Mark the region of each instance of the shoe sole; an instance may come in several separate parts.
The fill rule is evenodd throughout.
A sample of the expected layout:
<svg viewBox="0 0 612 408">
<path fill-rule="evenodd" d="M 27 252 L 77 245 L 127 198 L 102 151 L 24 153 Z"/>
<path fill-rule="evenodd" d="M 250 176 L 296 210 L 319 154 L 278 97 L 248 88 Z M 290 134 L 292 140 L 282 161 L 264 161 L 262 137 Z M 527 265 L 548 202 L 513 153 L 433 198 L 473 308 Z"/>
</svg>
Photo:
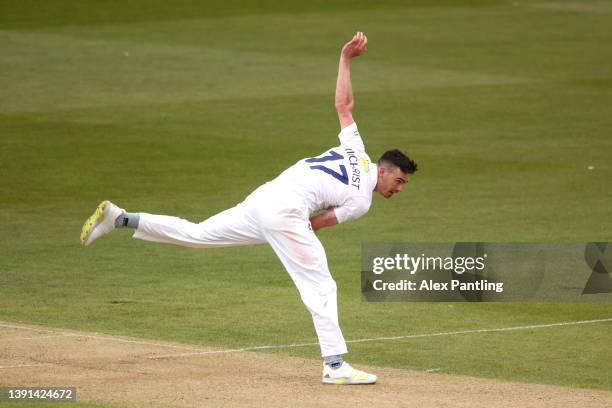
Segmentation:
<svg viewBox="0 0 612 408">
<path fill-rule="evenodd" d="M 89 235 L 95 226 L 99 224 L 104 221 L 104 213 L 107 206 L 111 203 L 107 200 L 101 202 L 94 212 L 85 222 L 82 228 L 80 236 L 80 242 L 82 246 L 86 245 L 85 243 Z"/>
<path fill-rule="evenodd" d="M 339 379 L 323 379 L 323 384 L 338 385 L 365 385 L 372 384 L 376 383 L 376 380 L 371 381 L 369 380 L 363 380 Z"/>
</svg>

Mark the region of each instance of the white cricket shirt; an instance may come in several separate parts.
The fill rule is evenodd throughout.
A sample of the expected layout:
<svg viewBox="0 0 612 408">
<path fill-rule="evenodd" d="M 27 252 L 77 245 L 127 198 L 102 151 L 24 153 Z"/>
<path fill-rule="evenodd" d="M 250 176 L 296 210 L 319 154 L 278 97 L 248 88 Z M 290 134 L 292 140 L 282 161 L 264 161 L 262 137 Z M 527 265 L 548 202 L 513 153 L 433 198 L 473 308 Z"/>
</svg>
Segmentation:
<svg viewBox="0 0 612 408">
<path fill-rule="evenodd" d="M 315 157 L 303 159 L 286 170 L 270 183 L 279 194 L 284 194 L 290 200 L 300 200 L 310 214 L 323 209 L 333 208 L 337 219 L 339 223 L 360 217 L 368 211 L 372 200 L 372 194 L 377 182 L 377 166 L 373 164 L 367 154 L 356 124 L 353 123 L 341 130 L 339 135 L 340 145 L 330 149 Z"/>
</svg>

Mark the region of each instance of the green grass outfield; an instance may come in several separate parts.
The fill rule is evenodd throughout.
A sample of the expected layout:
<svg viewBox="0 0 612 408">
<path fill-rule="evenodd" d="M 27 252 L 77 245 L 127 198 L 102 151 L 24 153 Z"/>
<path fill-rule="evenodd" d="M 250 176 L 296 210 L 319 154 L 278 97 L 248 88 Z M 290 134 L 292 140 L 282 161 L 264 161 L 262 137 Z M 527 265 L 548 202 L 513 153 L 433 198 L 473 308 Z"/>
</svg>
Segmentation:
<svg viewBox="0 0 612 408">
<path fill-rule="evenodd" d="M 390 147 L 406 148 L 421 168 L 400 196 L 388 201 L 376 196 L 367 217 L 320 233 L 339 290 L 341 322 L 347 339 L 504 327 L 612 317 L 611 303 L 362 303 L 359 277 L 361 242 L 442 242 L 465 241 L 573 242 L 612 241 L 612 114 L 612 1 L 519 1 L 301 2 L 214 2 L 198 5 L 193 2 L 0 1 L 0 320 L 22 322 L 231 348 L 316 341 L 311 320 L 285 271 L 268 246 L 212 250 L 194 250 L 135 241 L 123 230 L 84 250 L 77 243 L 82 222 L 102 199 L 109 199 L 130 210 L 172 214 L 199 221 L 239 202 L 250 191 L 301 158 L 316 155 L 337 143 L 338 124 L 332 102 L 340 46 L 358 29 L 368 34 L 369 52 L 353 64 L 353 83 L 357 105 L 355 115 L 370 155 L 374 158 Z M 350 345 L 350 362 L 533 382 L 612 390 L 610 342 L 612 323 Z M 318 359 L 318 346 L 268 351 Z"/>
</svg>

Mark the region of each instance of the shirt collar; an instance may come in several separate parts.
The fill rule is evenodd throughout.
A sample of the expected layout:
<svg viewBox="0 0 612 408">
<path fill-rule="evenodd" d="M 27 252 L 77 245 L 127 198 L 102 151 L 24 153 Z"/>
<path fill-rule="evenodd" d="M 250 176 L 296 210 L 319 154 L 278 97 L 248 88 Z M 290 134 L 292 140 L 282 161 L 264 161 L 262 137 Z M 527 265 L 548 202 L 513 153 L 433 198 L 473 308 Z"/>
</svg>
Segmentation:
<svg viewBox="0 0 612 408">
<path fill-rule="evenodd" d="M 378 177 L 378 168 L 377 164 L 373 163 L 369 163 L 369 170 L 368 174 L 370 178 L 370 182 L 372 187 L 372 192 L 375 188 L 377 183 Z"/>
</svg>

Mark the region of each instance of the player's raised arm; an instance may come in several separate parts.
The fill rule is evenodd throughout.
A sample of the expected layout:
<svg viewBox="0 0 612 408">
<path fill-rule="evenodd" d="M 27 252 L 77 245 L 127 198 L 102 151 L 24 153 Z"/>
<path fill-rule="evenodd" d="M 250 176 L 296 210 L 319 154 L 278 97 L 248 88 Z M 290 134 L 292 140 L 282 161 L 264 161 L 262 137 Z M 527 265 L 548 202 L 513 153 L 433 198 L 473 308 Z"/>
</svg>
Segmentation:
<svg viewBox="0 0 612 408">
<path fill-rule="evenodd" d="M 352 115 L 354 104 L 350 74 L 351 62 L 354 57 L 358 57 L 367 50 L 367 38 L 362 32 L 358 32 L 351 40 L 343 46 L 341 53 L 336 87 L 335 100 L 336 109 L 339 117 L 341 128 L 344 128 L 354 122 Z"/>
</svg>

